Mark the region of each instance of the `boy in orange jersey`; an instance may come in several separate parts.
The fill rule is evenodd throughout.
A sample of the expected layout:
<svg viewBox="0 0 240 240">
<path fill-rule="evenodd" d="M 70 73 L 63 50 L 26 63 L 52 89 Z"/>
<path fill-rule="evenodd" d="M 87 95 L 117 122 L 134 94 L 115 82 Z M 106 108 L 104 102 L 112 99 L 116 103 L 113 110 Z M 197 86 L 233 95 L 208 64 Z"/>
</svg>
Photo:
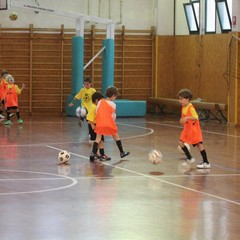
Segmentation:
<svg viewBox="0 0 240 240">
<path fill-rule="evenodd" d="M 12 124 L 11 119 L 10 121 L 11 110 L 16 110 L 17 117 L 18 119 L 18 123 L 23 123 L 23 120 L 21 119 L 18 104 L 18 95 L 21 94 L 21 93 L 25 86 L 23 83 L 21 88 L 20 88 L 15 84 L 13 83 L 15 82 L 13 77 L 9 74 L 7 74 L 6 76 L 5 74 L 5 79 L 6 79 L 8 83 L 6 88 L 5 95 L 5 104 L 7 115 L 7 120 L 4 125 L 8 125 Z"/>
<path fill-rule="evenodd" d="M 92 84 L 91 78 L 85 78 L 83 83 L 84 87 L 80 89 L 80 90 L 75 96 L 73 100 L 69 105 L 69 107 L 71 107 L 73 106 L 75 101 L 81 99 L 81 106 L 85 108 L 86 108 L 87 112 L 88 112 L 90 107 L 92 103 L 92 96 L 95 91 L 96 93 L 96 90 L 95 89 L 91 87 L 91 82 Z M 82 126 L 83 122 L 84 119 L 80 117 L 79 124 L 79 126 Z M 89 131 L 90 133 L 90 130 Z"/>
<path fill-rule="evenodd" d="M 128 155 L 130 154 L 130 152 L 126 152 L 123 150 L 122 143 L 119 137 L 118 132 L 118 128 L 115 122 L 116 116 L 116 104 L 113 102 L 116 98 L 118 94 L 118 90 L 114 87 L 109 87 L 106 91 L 106 99 L 101 99 L 98 103 L 96 111 L 96 126 L 95 131 L 97 135 L 94 143 L 90 157 L 90 161 L 93 161 L 97 159 L 97 155 L 96 155 L 98 148 L 98 146 L 101 140 L 103 135 L 105 135 L 112 136 L 116 142 L 118 148 L 120 152 L 120 157 L 123 158 Z"/>
<path fill-rule="evenodd" d="M 4 119 L 5 117 L 3 116 L 3 112 L 5 109 L 4 103 L 5 95 L 5 90 L 8 83 L 7 82 L 5 78 L 5 75 L 9 73 L 8 72 L 7 70 L 3 70 L 1 73 L 0 88 L 0 105 L 1 103 L 0 112 L 0 119 Z"/>
<path fill-rule="evenodd" d="M 96 108 L 99 101 L 104 98 L 104 97 L 101 92 L 94 92 L 92 96 L 92 105 L 91 105 L 88 113 L 86 118 L 91 127 L 90 130 L 90 139 L 93 143 L 94 142 L 96 138 L 96 134 L 94 131 L 96 127 Z M 102 161 L 106 161 L 111 160 L 111 157 L 107 156 L 104 151 L 104 136 L 102 136 L 101 141 L 100 141 L 98 146 L 100 155 L 97 155 L 98 159 Z"/>
<path fill-rule="evenodd" d="M 192 98 L 192 92 L 187 89 L 183 89 L 178 92 L 177 96 L 182 107 L 181 115 L 180 124 L 183 125 L 183 129 L 180 136 L 179 144 L 185 154 L 187 158 L 187 162 L 192 164 L 195 160 L 191 155 L 188 149 L 184 144 L 185 143 L 191 144 L 195 147 L 196 145 L 198 149 L 199 150 L 203 160 L 200 164 L 197 165 L 197 168 L 202 169 L 210 169 L 211 167 L 207 157 L 207 154 L 204 148 L 203 143 L 202 132 L 200 126 L 198 115 L 194 107 L 190 101 Z"/>
</svg>

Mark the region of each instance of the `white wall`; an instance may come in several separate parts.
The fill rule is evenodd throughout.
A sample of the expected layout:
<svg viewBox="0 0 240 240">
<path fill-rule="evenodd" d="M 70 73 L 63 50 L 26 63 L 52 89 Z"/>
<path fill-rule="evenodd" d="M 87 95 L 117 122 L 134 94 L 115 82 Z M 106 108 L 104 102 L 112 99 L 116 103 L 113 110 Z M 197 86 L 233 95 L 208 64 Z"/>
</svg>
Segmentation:
<svg viewBox="0 0 240 240">
<path fill-rule="evenodd" d="M 156 31 L 158 35 L 173 35 L 174 33 L 174 0 L 155 0 L 154 5 L 154 26 L 156 26 Z"/>
<path fill-rule="evenodd" d="M 116 28 L 121 28 L 123 24 L 128 29 L 150 29 L 153 24 L 153 0 L 123 0 L 121 9 L 121 0 L 36 0 L 41 6 L 57 10 L 61 10 L 90 15 L 103 17 L 104 18 L 111 18 L 116 24 Z M 11 10 L 5 11 L 0 11 L 0 24 L 4 27 L 28 27 L 30 23 L 37 27 L 59 28 L 63 23 L 66 28 L 75 28 L 75 20 L 40 12 L 37 15 L 34 11 L 17 8 L 12 8 Z M 19 17 L 18 20 L 13 22 L 9 20 L 9 16 L 10 12 L 17 12 Z M 15 0 L 15 1 L 38 6 L 34 0 Z M 98 26 L 104 28 L 106 26 Z M 86 27 L 90 25 L 89 23 Z"/>
<path fill-rule="evenodd" d="M 186 20 L 184 12 L 183 3 L 188 3 L 190 0 L 110 0 L 37 0 L 40 6 L 65 11 L 103 17 L 104 18 L 111 18 L 115 23 L 115 28 L 121 28 L 123 24 L 128 29 L 145 29 L 149 30 L 152 26 L 156 26 L 156 33 L 159 35 L 174 35 L 174 1 L 176 4 L 175 29 L 175 35 L 187 35 L 189 34 Z M 64 24 L 65 28 L 75 28 L 75 19 L 73 19 L 57 16 L 41 12 L 37 14 L 33 11 L 18 8 L 14 8 L 6 11 L 0 11 L 0 21 L 1 27 L 11 28 L 18 27 L 28 28 L 30 23 L 39 28 L 60 28 L 61 24 Z M 227 0 L 232 2 L 232 13 L 237 19 L 237 24 L 233 31 L 240 31 L 240 0 Z M 9 14 L 14 11 L 18 13 L 19 17 L 17 21 L 11 21 L 9 18 Z M 32 5 L 37 5 L 35 0 L 14 0 L 16 1 Z M 91 23 L 86 23 L 86 28 L 90 27 Z M 217 33 L 220 33 L 219 23 L 217 29 Z M 105 26 L 100 26 L 99 24 L 98 28 L 105 28 Z M 200 0 L 203 4 L 205 0 Z M 205 20 L 203 16 L 202 21 Z"/>
</svg>

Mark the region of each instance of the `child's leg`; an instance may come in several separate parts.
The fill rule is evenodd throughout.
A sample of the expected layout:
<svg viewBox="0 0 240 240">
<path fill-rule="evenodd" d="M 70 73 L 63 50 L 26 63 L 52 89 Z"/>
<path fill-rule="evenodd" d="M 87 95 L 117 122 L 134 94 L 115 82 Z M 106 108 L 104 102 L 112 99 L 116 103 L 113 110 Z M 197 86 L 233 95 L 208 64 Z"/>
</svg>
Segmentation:
<svg viewBox="0 0 240 240">
<path fill-rule="evenodd" d="M 0 119 L 4 119 L 3 113 L 4 105 L 4 100 L 0 100 L 0 106 L 1 104 L 0 111 Z"/>
<path fill-rule="evenodd" d="M 96 155 L 98 148 L 98 146 L 101 140 L 102 135 L 97 134 L 96 138 L 93 144 L 92 151 L 90 155 L 90 161 L 93 161 L 97 159 Z"/>
<path fill-rule="evenodd" d="M 179 145 L 185 154 L 189 163 L 191 163 L 195 161 L 195 160 L 191 155 L 187 147 L 185 146 L 183 141 L 179 140 Z"/>
<path fill-rule="evenodd" d="M 118 134 L 114 135 L 113 137 L 116 142 L 118 148 L 120 152 L 120 157 L 122 158 L 130 154 L 130 152 L 126 152 L 123 150 L 122 143 L 120 139 Z"/>
<path fill-rule="evenodd" d="M 18 123 L 22 123 L 23 122 L 20 116 L 20 112 L 18 106 L 16 109 L 16 114 L 18 119 Z"/>
<path fill-rule="evenodd" d="M 91 141 L 95 141 L 96 137 L 96 134 L 92 128 L 91 124 L 89 123 L 88 122 L 88 127 L 90 139 L 89 140 Z"/>
<path fill-rule="evenodd" d="M 197 147 L 198 147 L 199 150 L 203 160 L 203 162 L 209 164 L 208 157 L 207 159 L 207 154 L 204 148 L 202 143 L 198 143 Z"/>
<path fill-rule="evenodd" d="M 101 160 L 105 160 L 106 161 L 111 160 L 111 157 L 110 157 L 105 154 L 104 147 L 104 136 L 102 136 L 102 138 L 98 146 L 100 155 L 101 156 Z"/>
</svg>

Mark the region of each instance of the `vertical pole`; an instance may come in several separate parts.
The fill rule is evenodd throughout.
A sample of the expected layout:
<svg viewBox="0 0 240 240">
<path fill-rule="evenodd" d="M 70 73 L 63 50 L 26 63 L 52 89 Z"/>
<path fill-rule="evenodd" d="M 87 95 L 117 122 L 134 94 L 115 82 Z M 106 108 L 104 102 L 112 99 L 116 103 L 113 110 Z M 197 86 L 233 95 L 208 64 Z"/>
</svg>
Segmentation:
<svg viewBox="0 0 240 240">
<path fill-rule="evenodd" d="M 84 56 L 84 19 L 83 17 L 79 17 L 76 22 L 76 34 L 77 35 L 72 38 L 72 74 L 71 89 L 71 93 L 67 98 L 66 111 L 67 115 L 71 115 L 75 116 L 75 111 L 78 105 L 79 105 L 80 105 L 80 101 L 79 100 L 79 104 L 75 103 L 74 107 L 68 107 L 68 104 L 72 101 L 74 97 L 79 91 L 82 87 L 83 83 L 83 76 Z"/>
<path fill-rule="evenodd" d="M 64 62 L 63 60 L 64 56 L 63 52 L 64 54 L 64 25 L 61 25 L 61 55 L 60 64 L 61 64 L 60 71 L 60 96 L 61 94 L 60 99 L 60 113 L 64 112 L 63 111 L 62 108 L 63 110 L 63 102 L 64 92 L 64 88 L 63 67 Z"/>
<path fill-rule="evenodd" d="M 29 75 L 29 82 L 30 80 L 29 85 L 29 112 L 31 115 L 32 111 L 32 93 L 33 85 L 32 81 L 33 75 L 32 77 L 33 63 L 33 24 L 30 24 L 30 54 L 29 52 L 30 57 L 29 70 L 30 70 Z"/>
<path fill-rule="evenodd" d="M 106 47 L 104 51 L 103 50 L 102 61 L 102 91 L 104 95 L 105 93 L 107 88 L 114 85 L 114 40 L 112 39 L 106 39 L 104 40 L 103 41 L 103 46 L 105 46 Z"/>
<path fill-rule="evenodd" d="M 102 92 L 105 94 L 107 88 L 114 85 L 114 23 L 110 23 L 107 25 L 106 34 L 106 38 L 108 39 L 103 40 L 102 45 L 105 46 L 105 50 L 103 51 L 102 60 Z"/>
</svg>

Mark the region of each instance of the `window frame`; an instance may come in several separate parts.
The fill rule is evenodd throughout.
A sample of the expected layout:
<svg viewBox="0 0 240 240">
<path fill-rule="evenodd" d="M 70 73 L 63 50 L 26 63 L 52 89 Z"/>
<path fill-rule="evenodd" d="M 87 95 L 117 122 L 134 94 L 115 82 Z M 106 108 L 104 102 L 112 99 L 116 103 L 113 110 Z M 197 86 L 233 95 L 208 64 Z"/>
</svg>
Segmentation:
<svg viewBox="0 0 240 240">
<path fill-rule="evenodd" d="M 216 19 L 217 15 L 216 10 L 216 0 L 205 0 L 205 24 L 204 28 L 205 30 L 205 34 L 207 34 L 216 33 L 217 23 Z M 212 1 L 214 4 L 214 9 L 209 15 L 212 20 L 212 15 L 214 15 L 214 30 L 212 31 L 206 29 L 208 29 L 207 26 L 209 21 L 208 16 L 208 12 L 209 10 L 208 5 L 208 1 Z"/>
<path fill-rule="evenodd" d="M 185 15 L 187 22 L 189 33 L 190 34 L 199 34 L 199 28 L 196 15 L 193 4 L 192 2 L 188 3 L 183 3 L 183 4 Z M 188 10 L 191 9 L 191 15 L 190 17 Z M 192 24 L 194 24 L 194 28 L 193 29 Z"/>
<path fill-rule="evenodd" d="M 227 33 L 231 31 L 232 31 L 232 24 L 229 10 L 227 1 L 225 0 L 216 0 L 216 10 L 218 17 L 220 25 L 221 31 L 223 33 Z M 226 20 L 227 18 L 230 27 L 229 28 L 225 28 L 223 25 L 223 21 Z M 224 14 L 226 15 L 222 16 L 222 12 L 220 8 L 220 4 L 221 4 L 224 3 L 225 12 Z"/>
</svg>

